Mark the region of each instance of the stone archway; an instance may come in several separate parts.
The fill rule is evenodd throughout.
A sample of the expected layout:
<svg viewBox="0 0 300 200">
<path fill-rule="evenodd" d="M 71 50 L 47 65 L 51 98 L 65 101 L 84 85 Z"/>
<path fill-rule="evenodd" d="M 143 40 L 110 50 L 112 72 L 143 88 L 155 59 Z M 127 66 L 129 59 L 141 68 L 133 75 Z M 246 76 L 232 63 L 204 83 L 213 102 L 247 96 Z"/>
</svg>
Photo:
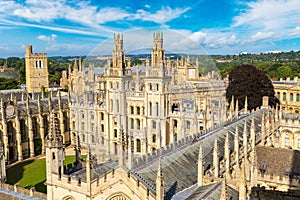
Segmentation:
<svg viewBox="0 0 300 200">
<path fill-rule="evenodd" d="M 118 193 L 116 194 L 111 195 L 108 199 L 107 197 L 107 200 L 131 200 L 128 196 L 123 193 Z"/>
<path fill-rule="evenodd" d="M 75 198 L 69 195 L 65 197 L 61 200 L 75 200 Z"/>
</svg>

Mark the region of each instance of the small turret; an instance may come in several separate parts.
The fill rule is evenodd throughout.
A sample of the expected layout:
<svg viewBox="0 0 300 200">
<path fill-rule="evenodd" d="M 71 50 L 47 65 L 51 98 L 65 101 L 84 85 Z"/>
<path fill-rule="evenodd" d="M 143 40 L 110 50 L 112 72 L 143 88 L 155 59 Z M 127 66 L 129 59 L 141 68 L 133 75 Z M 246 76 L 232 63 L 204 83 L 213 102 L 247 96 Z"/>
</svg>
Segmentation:
<svg viewBox="0 0 300 200">
<path fill-rule="evenodd" d="M 161 157 L 159 157 L 157 173 L 156 182 L 156 200 L 164 200 L 164 179 L 162 169 Z"/>
<path fill-rule="evenodd" d="M 219 177 L 219 164 L 218 149 L 218 143 L 216 138 L 215 140 L 213 152 L 213 163 L 214 171 L 214 175 L 216 178 Z"/>
<path fill-rule="evenodd" d="M 51 176 L 51 173 L 55 173 L 59 175 L 60 177 L 63 172 L 63 162 L 65 158 L 64 151 L 63 139 L 61 135 L 60 130 L 57 123 L 57 119 L 54 113 L 54 111 L 52 111 L 50 116 L 49 129 L 48 134 L 46 137 L 45 143 L 46 153 L 47 173 L 47 179 L 48 181 L 48 176 Z"/>
<path fill-rule="evenodd" d="M 198 162 L 198 186 L 202 186 L 203 184 L 203 146 L 202 148 L 203 142 L 201 141 L 199 145 L 199 149 Z"/>
</svg>

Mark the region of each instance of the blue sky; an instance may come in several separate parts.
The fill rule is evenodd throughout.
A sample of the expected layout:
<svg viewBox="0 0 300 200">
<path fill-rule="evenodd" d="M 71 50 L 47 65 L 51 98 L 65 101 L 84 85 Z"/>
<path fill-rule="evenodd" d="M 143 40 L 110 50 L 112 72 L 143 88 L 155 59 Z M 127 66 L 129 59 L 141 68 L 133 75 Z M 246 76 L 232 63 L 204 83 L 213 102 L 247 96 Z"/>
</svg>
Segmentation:
<svg viewBox="0 0 300 200">
<path fill-rule="evenodd" d="M 86 55 L 102 42 L 113 37 L 114 33 L 130 32 L 134 30 L 145 30 L 149 32 L 156 30 L 172 30 L 186 38 L 193 40 L 197 45 L 201 46 L 210 54 L 236 54 L 242 52 L 258 53 L 277 50 L 281 51 L 300 50 L 300 0 L 190 0 L 186 1 L 178 0 L 145 1 L 141 0 L 116 0 L 112 1 L 96 0 L 87 1 L 77 0 L 18 0 L 14 1 L 0 0 L 0 57 L 17 56 L 24 57 L 25 45 L 32 44 L 35 52 L 46 52 L 50 56 L 63 55 Z M 183 45 L 180 41 L 174 39 L 172 47 Z M 128 34 L 128 38 L 124 37 L 125 45 L 127 40 L 138 40 Z M 165 34 L 165 38 L 169 36 Z"/>
</svg>

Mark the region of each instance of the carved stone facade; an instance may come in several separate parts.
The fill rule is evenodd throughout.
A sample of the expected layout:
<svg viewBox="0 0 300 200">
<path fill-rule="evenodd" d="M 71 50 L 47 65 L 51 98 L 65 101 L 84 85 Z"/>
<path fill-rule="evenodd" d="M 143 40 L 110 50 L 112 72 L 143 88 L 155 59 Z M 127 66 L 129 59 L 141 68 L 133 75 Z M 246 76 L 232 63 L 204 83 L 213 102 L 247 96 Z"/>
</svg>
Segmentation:
<svg viewBox="0 0 300 200">
<path fill-rule="evenodd" d="M 280 101 L 282 110 L 281 119 L 281 125 L 280 129 L 281 135 L 281 148 L 290 148 L 300 150 L 300 126 L 299 122 L 300 116 L 300 88 L 299 83 L 300 85 L 300 81 L 297 76 L 292 80 L 288 77 L 286 80 L 274 81 L 273 82 L 275 93 Z"/>
<path fill-rule="evenodd" d="M 8 95 L 1 93 L 1 98 L 0 105 L 1 109 L 0 124 L 0 138 L 3 143 L 5 158 L 7 162 L 19 161 L 25 158 L 45 153 L 44 140 L 48 133 L 49 121 L 49 113 L 53 110 L 58 117 L 60 129 L 63 134 L 64 142 L 66 144 L 70 143 L 69 130 L 69 109 L 67 96 L 61 97 L 58 91 L 56 98 L 51 92 L 47 99 L 38 95 L 31 97 L 24 91 L 20 95 L 19 90 L 7 91 Z"/>
<path fill-rule="evenodd" d="M 32 50 L 32 46 L 28 45 L 27 47 L 26 45 L 25 63 L 26 71 L 26 89 L 28 93 L 39 92 L 41 92 L 41 88 L 43 87 L 47 89 L 49 85 L 48 78 L 48 71 L 47 54 L 45 53 L 33 53 Z"/>
<path fill-rule="evenodd" d="M 262 186 L 267 189 L 273 189 L 284 191 L 291 189 L 300 189 L 300 184 L 297 175 L 300 171 L 300 166 L 298 162 L 300 155 L 299 151 L 288 149 L 280 149 L 280 135 L 279 129 L 280 110 L 264 107 L 231 122 L 221 127 L 201 134 L 197 133 L 188 135 L 181 139 L 137 158 L 132 157 L 133 152 L 129 145 L 128 149 L 124 148 L 122 141 L 118 145 L 118 161 L 114 160 L 103 163 L 98 163 L 93 160 L 90 150 L 83 168 L 76 168 L 79 159 L 71 169 L 66 169 L 60 174 L 53 170 L 47 179 L 48 189 L 48 199 L 102 199 L 106 200 L 117 199 L 153 199 L 157 200 L 170 199 L 178 200 L 187 199 L 239 199 L 244 200 L 248 199 L 252 187 Z M 78 152 L 78 146 L 75 146 L 75 151 Z M 265 100 L 266 106 L 269 103 Z"/>
<path fill-rule="evenodd" d="M 142 66 L 131 66 L 130 59 L 125 57 L 123 39 L 123 35 L 117 34 L 114 38 L 114 48 L 112 54 L 112 60 L 108 60 L 106 65 L 96 69 L 92 63 L 88 68 L 84 67 L 81 59 L 75 61 L 73 71 L 69 70 L 71 100 L 70 109 L 72 138 L 80 138 L 81 145 L 85 146 L 89 145 L 93 152 L 97 152 L 97 159 L 102 160 L 116 158 L 118 141 L 123 137 L 127 147 L 131 137 L 134 156 L 139 156 L 179 140 L 188 135 L 203 132 L 223 124 L 226 120 L 226 110 L 225 87 L 222 80 L 212 71 L 205 76 L 199 76 L 198 58 L 191 57 L 172 59 L 166 56 L 163 47 L 163 35 L 160 31 L 153 34 L 153 48 L 151 54 L 151 59 L 147 58 Z"/>
</svg>

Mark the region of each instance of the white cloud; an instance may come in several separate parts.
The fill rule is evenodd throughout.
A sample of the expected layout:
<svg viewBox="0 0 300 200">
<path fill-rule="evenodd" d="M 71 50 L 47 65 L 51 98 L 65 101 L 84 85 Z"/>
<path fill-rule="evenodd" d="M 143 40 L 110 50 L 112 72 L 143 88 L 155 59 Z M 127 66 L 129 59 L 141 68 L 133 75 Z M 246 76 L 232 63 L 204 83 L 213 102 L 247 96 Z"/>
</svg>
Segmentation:
<svg viewBox="0 0 300 200">
<path fill-rule="evenodd" d="M 169 7 L 163 7 L 159 10 L 150 12 L 143 10 L 138 10 L 135 12 L 129 12 L 125 9 L 114 7 L 103 7 L 91 5 L 90 1 L 72 1 L 72 2 L 65 0 L 27 0 L 22 3 L 18 3 L 18 1 L 0 1 L 0 24 L 4 26 L 16 27 L 20 26 L 33 27 L 68 33 L 73 33 L 86 35 L 107 36 L 114 32 L 120 31 L 105 25 L 108 22 L 127 21 L 126 26 L 131 26 L 130 23 L 136 20 L 155 22 L 163 26 L 166 23 L 178 17 L 189 10 L 191 8 L 177 8 L 173 9 Z M 65 20 L 71 22 L 69 26 L 66 22 L 64 26 L 59 25 L 59 20 Z M 151 7 L 147 3 L 144 8 Z"/>
<path fill-rule="evenodd" d="M 207 37 L 207 33 L 205 32 L 200 31 L 193 33 L 190 37 L 191 39 L 198 42 L 199 43 L 204 43 L 204 42 Z"/>
<path fill-rule="evenodd" d="M 241 43 L 241 40 L 237 38 L 237 36 L 232 32 L 222 32 L 218 30 L 215 30 L 211 29 L 209 30 L 204 30 L 196 32 L 190 34 L 189 38 L 193 40 L 199 44 L 204 46 L 205 47 L 214 49 L 218 48 L 229 47 L 237 45 Z"/>
<path fill-rule="evenodd" d="M 253 35 L 247 40 L 245 41 L 248 42 L 256 42 L 268 39 L 274 39 L 276 37 L 276 33 L 274 32 L 257 32 L 257 33 Z"/>
<path fill-rule="evenodd" d="M 51 36 L 39 35 L 37 38 L 40 40 L 49 42 L 48 43 L 48 44 L 57 42 L 55 41 L 57 37 L 57 35 L 53 34 L 49 35 Z"/>
<path fill-rule="evenodd" d="M 144 21 L 151 21 L 156 23 L 163 24 L 172 20 L 179 17 L 181 15 L 189 10 L 191 8 L 177 8 L 173 9 L 169 7 L 162 7 L 162 9 L 155 12 L 156 13 L 151 13 L 141 9 L 137 11 L 138 12 L 134 15 L 133 19 L 138 19 Z"/>
<path fill-rule="evenodd" d="M 60 18 L 67 9 L 63 9 L 65 8 L 64 2 L 60 1 L 52 1 L 42 0 L 40 1 L 30 0 L 25 2 L 27 4 L 16 9 L 12 12 L 14 16 L 17 16 L 28 20 L 31 21 L 42 22 L 40 21 L 48 22 L 54 20 L 52 19 Z"/>
<path fill-rule="evenodd" d="M 299 26 L 295 27 L 295 28 L 288 31 L 289 32 L 289 36 L 294 37 L 300 37 L 300 26 Z"/>
<path fill-rule="evenodd" d="M 145 4 L 145 8 L 149 8 L 148 9 L 152 7 L 148 4 Z"/>
<path fill-rule="evenodd" d="M 247 9 L 239 15 L 234 18 L 233 27 L 242 26 L 248 27 L 250 29 L 257 28 L 261 28 L 265 30 L 272 30 L 283 29 L 281 28 L 292 26 L 300 23 L 300 0 L 260 0 L 258 1 L 254 1 L 247 3 Z"/>
<path fill-rule="evenodd" d="M 103 8 L 97 13 L 95 17 L 96 21 L 100 23 L 100 24 L 103 23 L 111 21 L 116 21 L 124 19 L 130 16 L 127 12 L 119 8 Z"/>
</svg>

